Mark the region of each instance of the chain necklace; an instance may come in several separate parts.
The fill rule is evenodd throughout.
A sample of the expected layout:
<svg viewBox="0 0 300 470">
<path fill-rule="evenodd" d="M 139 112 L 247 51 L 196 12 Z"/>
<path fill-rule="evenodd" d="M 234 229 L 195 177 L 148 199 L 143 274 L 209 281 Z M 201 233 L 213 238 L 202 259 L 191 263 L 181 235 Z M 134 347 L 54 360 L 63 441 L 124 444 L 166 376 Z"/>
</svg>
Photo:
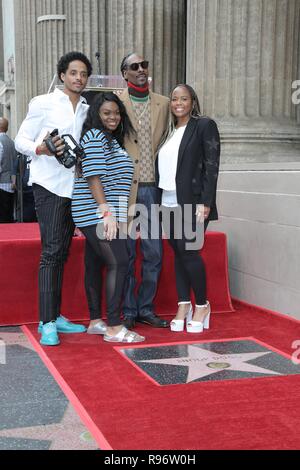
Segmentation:
<svg viewBox="0 0 300 470">
<path fill-rule="evenodd" d="M 148 96 L 147 102 L 144 105 L 139 115 L 137 112 L 137 111 L 136 107 L 133 106 L 137 120 L 138 120 L 138 123 L 141 127 L 142 122 L 142 118 L 146 111 L 148 107 L 149 102 L 150 100 Z"/>
</svg>

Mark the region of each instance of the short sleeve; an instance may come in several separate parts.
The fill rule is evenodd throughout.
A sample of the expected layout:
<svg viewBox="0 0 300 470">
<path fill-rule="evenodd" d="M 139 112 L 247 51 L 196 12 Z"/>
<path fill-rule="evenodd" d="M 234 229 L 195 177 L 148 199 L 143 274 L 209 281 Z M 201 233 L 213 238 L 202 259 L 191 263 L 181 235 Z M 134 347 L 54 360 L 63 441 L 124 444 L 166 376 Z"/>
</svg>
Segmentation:
<svg viewBox="0 0 300 470">
<path fill-rule="evenodd" d="M 101 132 L 91 130 L 86 133 L 83 138 L 81 142 L 82 147 L 84 151 L 84 156 L 82 162 L 82 167 L 83 177 L 87 178 L 91 176 L 106 176 L 107 168 L 105 152 L 105 138 Z"/>
</svg>

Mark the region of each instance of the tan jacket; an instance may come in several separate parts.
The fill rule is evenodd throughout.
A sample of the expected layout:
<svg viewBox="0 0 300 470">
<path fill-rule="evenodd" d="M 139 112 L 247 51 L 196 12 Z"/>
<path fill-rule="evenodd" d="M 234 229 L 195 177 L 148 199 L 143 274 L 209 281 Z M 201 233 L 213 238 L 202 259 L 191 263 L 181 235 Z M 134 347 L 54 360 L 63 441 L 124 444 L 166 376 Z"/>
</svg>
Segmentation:
<svg viewBox="0 0 300 470">
<path fill-rule="evenodd" d="M 150 91 L 152 140 L 152 146 L 153 158 L 155 162 L 157 154 L 157 149 L 163 135 L 167 127 L 169 112 L 169 100 L 167 97 L 154 93 Z M 125 148 L 132 159 L 134 164 L 134 173 L 129 202 L 129 217 L 130 219 L 134 212 L 134 205 L 136 201 L 139 180 L 140 166 L 140 151 L 138 143 L 137 136 L 131 136 L 130 139 L 125 139 Z M 126 88 L 119 97 L 123 101 L 130 119 L 134 128 L 137 129 L 137 123 L 128 91 Z"/>
</svg>

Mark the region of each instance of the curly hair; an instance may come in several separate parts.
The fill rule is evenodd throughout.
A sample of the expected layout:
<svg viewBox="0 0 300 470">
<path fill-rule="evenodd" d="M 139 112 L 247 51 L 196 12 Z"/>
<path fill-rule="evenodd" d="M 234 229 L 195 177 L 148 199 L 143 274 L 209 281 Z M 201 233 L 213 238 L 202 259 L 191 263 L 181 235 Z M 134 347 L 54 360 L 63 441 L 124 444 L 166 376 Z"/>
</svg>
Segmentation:
<svg viewBox="0 0 300 470">
<path fill-rule="evenodd" d="M 86 65 L 87 69 L 88 77 L 92 74 L 92 66 L 90 61 L 89 60 L 83 53 L 75 51 L 73 51 L 68 53 L 61 57 L 57 65 L 57 74 L 58 76 L 60 81 L 62 82 L 61 78 L 61 74 L 65 74 L 68 68 L 70 63 L 74 61 L 80 61 L 84 63 Z"/>
</svg>

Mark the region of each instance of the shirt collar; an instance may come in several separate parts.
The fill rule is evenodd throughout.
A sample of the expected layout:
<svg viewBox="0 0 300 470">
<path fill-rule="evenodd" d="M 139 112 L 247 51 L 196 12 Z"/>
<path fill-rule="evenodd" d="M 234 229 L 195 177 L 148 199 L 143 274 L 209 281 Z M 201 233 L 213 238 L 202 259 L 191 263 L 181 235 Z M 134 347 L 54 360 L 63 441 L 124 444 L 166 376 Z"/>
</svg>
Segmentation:
<svg viewBox="0 0 300 470">
<path fill-rule="evenodd" d="M 61 90 L 59 88 L 55 88 L 54 90 L 54 94 L 56 95 L 58 99 L 67 101 L 66 100 L 70 101 L 69 96 Z M 80 96 L 80 103 L 82 103 L 87 104 L 87 103 L 86 99 L 82 96 Z"/>
</svg>

